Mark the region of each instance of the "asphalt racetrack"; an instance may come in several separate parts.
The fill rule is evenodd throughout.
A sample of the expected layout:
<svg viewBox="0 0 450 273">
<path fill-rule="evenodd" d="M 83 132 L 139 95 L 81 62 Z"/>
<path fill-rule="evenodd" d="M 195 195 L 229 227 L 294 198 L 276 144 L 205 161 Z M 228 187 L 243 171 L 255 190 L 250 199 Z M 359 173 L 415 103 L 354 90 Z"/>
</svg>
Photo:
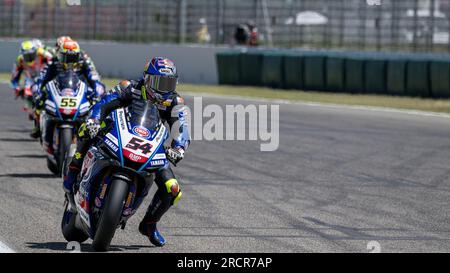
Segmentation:
<svg viewBox="0 0 450 273">
<path fill-rule="evenodd" d="M 125 230 L 118 230 L 112 242 L 111 251 L 127 252 L 369 252 L 368 245 L 377 245 L 382 252 L 449 252 L 450 248 L 450 118 L 426 116 L 400 113 L 290 104 L 280 104 L 280 146 L 276 152 L 261 152 L 259 141 L 193 141 L 185 159 L 174 170 L 182 186 L 183 199 L 165 215 L 159 226 L 168 242 L 164 248 L 155 248 L 137 232 L 137 226 L 154 192 L 154 187 L 140 210 L 129 222 Z M 60 232 L 63 198 L 61 179 L 50 174 L 46 167 L 45 156 L 38 142 L 29 138 L 31 123 L 20 109 L 21 101 L 15 101 L 7 85 L 1 83 L 0 121 L 0 250 L 8 247 L 17 252 L 66 252 L 67 243 Z M 203 104 L 213 103 L 218 105 L 256 103 L 251 101 L 204 97 Z M 91 251 L 89 239 L 82 247 L 82 251 Z M 193 98 L 188 96 L 185 101 L 190 105 Z"/>
</svg>

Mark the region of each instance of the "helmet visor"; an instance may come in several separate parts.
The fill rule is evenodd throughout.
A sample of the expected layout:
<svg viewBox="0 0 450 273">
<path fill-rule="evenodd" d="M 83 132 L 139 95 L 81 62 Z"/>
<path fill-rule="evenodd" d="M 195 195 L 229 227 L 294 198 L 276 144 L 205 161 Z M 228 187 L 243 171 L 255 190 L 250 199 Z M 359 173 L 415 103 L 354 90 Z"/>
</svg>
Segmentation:
<svg viewBox="0 0 450 273">
<path fill-rule="evenodd" d="M 70 64 L 77 63 L 79 60 L 79 53 L 64 53 L 60 54 L 60 61 L 61 63 Z"/>
<path fill-rule="evenodd" d="M 31 63 L 35 61 L 36 57 L 36 52 L 34 51 L 30 52 L 27 52 L 23 53 L 23 57 L 25 62 L 27 63 Z"/>
<path fill-rule="evenodd" d="M 176 77 L 167 77 L 156 75 L 146 75 L 145 78 L 145 85 L 147 89 L 151 89 L 155 91 L 163 93 L 170 92 L 174 92 L 176 88 L 177 82 L 178 81 Z"/>
</svg>

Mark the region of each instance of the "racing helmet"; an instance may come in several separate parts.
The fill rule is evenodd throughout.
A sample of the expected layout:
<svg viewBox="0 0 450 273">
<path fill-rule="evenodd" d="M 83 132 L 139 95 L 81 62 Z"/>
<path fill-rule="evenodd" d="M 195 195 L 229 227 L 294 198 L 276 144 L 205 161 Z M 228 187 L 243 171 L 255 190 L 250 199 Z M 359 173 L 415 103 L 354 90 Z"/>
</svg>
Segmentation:
<svg viewBox="0 0 450 273">
<path fill-rule="evenodd" d="M 70 36 L 61 36 L 57 38 L 55 45 L 56 49 L 59 49 L 64 42 L 70 40 L 72 40 Z"/>
<path fill-rule="evenodd" d="M 44 48 L 44 43 L 39 39 L 33 39 L 32 42 L 35 46 L 35 47 L 39 49 L 40 48 Z"/>
<path fill-rule="evenodd" d="M 37 48 L 34 42 L 30 40 L 22 42 L 20 52 L 23 57 L 24 61 L 29 65 L 32 65 L 36 59 L 37 55 Z"/>
<path fill-rule="evenodd" d="M 80 58 L 81 51 L 79 45 L 76 41 L 70 40 L 65 40 L 61 45 L 58 50 L 57 55 L 59 62 L 64 65 L 64 68 L 68 68 L 72 67 L 79 62 Z"/>
<path fill-rule="evenodd" d="M 144 71 L 144 77 L 145 93 L 143 93 L 144 98 L 150 99 L 156 97 L 174 92 L 178 81 L 178 76 L 176 67 L 174 63 L 170 60 L 166 58 L 160 57 L 156 57 L 146 64 Z"/>
</svg>

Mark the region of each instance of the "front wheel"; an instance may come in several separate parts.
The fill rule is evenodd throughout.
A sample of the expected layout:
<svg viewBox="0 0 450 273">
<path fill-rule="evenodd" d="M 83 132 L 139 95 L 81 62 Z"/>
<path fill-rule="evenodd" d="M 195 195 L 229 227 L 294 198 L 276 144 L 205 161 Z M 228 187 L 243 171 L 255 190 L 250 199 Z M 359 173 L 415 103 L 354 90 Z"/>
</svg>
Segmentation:
<svg viewBox="0 0 450 273">
<path fill-rule="evenodd" d="M 119 224 L 122 214 L 123 209 L 128 192 L 128 183 L 120 179 L 116 179 L 111 182 L 111 187 L 109 192 L 106 198 L 106 201 L 99 221 L 96 232 L 93 242 L 93 246 L 94 250 L 99 251 L 107 251 L 110 245 L 112 239 Z"/>
<path fill-rule="evenodd" d="M 63 166 L 71 144 L 72 144 L 73 136 L 73 128 L 60 128 L 59 142 L 58 161 L 58 169 L 60 174 L 63 173 Z"/>
</svg>

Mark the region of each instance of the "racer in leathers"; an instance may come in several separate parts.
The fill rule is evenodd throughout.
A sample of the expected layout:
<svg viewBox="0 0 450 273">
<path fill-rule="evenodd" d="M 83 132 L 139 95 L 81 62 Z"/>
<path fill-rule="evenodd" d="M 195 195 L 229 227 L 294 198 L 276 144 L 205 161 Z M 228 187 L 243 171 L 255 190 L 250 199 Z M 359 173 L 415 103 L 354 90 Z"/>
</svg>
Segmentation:
<svg viewBox="0 0 450 273">
<path fill-rule="evenodd" d="M 49 50 L 53 55 L 57 55 L 58 52 L 62 45 L 65 41 L 69 41 L 74 40 L 69 36 L 61 36 L 57 38 L 54 48 L 50 48 Z M 94 63 L 88 54 L 81 48 L 80 47 L 80 52 L 81 56 L 85 59 L 86 63 L 88 63 L 92 70 L 96 71 L 95 65 Z"/>
<path fill-rule="evenodd" d="M 70 69 L 74 70 L 81 78 L 86 80 L 90 88 L 88 92 L 88 96 L 91 100 L 96 101 L 100 100 L 104 93 L 104 86 L 97 71 L 90 61 L 86 60 L 82 54 L 79 46 L 76 41 L 68 39 L 61 43 L 60 48 L 56 51 L 51 63 L 44 68 L 35 86 L 33 97 L 38 115 L 44 107 L 44 103 L 47 97 L 47 92 L 44 88 L 46 84 L 55 78 L 59 74 Z M 54 123 L 49 120 L 45 123 L 43 145 L 45 150 L 50 158 L 54 155 L 53 138 Z"/>
<path fill-rule="evenodd" d="M 14 90 L 16 97 L 26 97 L 28 94 L 21 94 L 26 90 L 32 90 L 34 84 L 44 66 L 50 63 L 52 59 L 52 55 L 39 39 L 32 40 L 22 41 L 20 53 L 18 56 L 14 65 L 11 77 L 11 85 Z M 39 135 L 39 130 L 38 123 L 35 119 L 35 125 L 30 135 L 36 139 Z M 31 109 L 33 108 L 31 97 L 30 100 L 23 109 L 29 111 L 30 119 L 34 119 Z M 24 86 L 22 89 L 19 84 L 23 73 L 25 76 Z"/>
<path fill-rule="evenodd" d="M 137 81 L 122 81 L 105 95 L 101 101 L 93 106 L 90 117 L 87 122 L 80 127 L 77 150 L 69 166 L 68 174 L 64 178 L 64 188 L 68 196 L 69 203 L 74 207 L 74 185 L 81 170 L 83 159 L 98 132 L 105 125 L 104 120 L 115 109 L 128 106 L 143 100 L 150 100 L 157 105 L 161 117 L 170 127 L 173 140 L 171 146 L 166 152 L 169 160 L 175 164 L 181 160 L 190 143 L 190 139 L 186 117 L 186 107 L 183 100 L 175 90 L 178 77 L 174 63 L 166 58 L 155 57 L 146 65 L 143 77 Z M 168 164 L 156 172 L 155 181 L 158 188 L 146 213 L 139 226 L 140 233 L 148 237 L 151 243 L 156 246 L 164 246 L 165 240 L 157 228 L 157 223 L 166 211 L 179 200 L 182 194 L 179 185 L 169 164 Z"/>
</svg>

